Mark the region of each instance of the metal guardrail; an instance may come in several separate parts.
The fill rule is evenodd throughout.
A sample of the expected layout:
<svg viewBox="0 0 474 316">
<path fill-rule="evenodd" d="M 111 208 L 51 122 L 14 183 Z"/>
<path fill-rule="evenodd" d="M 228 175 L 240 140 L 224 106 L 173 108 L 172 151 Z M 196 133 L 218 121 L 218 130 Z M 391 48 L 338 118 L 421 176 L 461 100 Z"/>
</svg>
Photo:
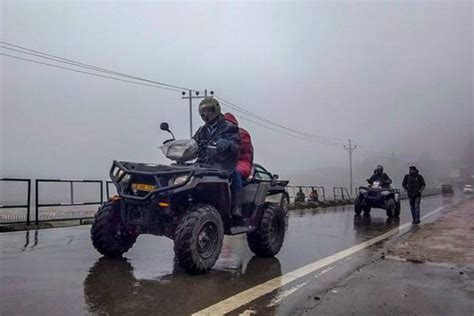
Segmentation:
<svg viewBox="0 0 474 316">
<path fill-rule="evenodd" d="M 77 206 L 88 205 L 92 205 L 103 204 L 103 180 L 75 180 L 53 179 L 35 179 L 35 223 L 38 224 L 40 220 L 39 212 L 40 208 L 45 207 Z M 41 183 L 70 183 L 70 203 L 40 203 L 39 189 Z M 100 185 L 100 201 L 75 202 L 74 200 L 74 183 L 96 183 Z M 55 221 L 75 219 L 83 220 L 84 219 L 93 218 L 90 216 L 81 216 L 82 212 L 74 212 L 58 218 L 58 217 L 47 218 L 44 220 L 51 221 Z"/>
<path fill-rule="evenodd" d="M 347 188 L 343 187 L 333 187 L 333 192 L 334 200 L 337 201 L 344 201 L 349 200 L 351 199 L 351 195 L 349 193 Z"/>
<path fill-rule="evenodd" d="M 106 195 L 106 199 L 110 199 L 112 197 L 110 193 L 110 186 L 111 184 L 113 188 L 116 189 L 113 183 L 114 182 L 107 180 L 109 181 L 105 181 Z"/>
<path fill-rule="evenodd" d="M 26 204 L 16 204 L 4 205 L 0 205 L 0 209 L 25 208 L 26 208 L 27 211 L 26 220 L 28 226 L 30 223 L 30 211 L 31 191 L 31 179 L 17 178 L 0 178 L 0 181 L 7 182 L 25 182 L 27 183 L 27 187 Z"/>
<path fill-rule="evenodd" d="M 325 187 L 323 186 L 309 185 L 311 186 L 287 186 L 290 198 L 294 200 L 297 191 L 301 188 L 303 192 L 305 195 L 305 199 L 306 201 L 309 197 L 309 196 L 312 191 L 313 190 L 317 191 L 319 201 L 326 201 L 326 196 Z"/>
<path fill-rule="evenodd" d="M 34 219 L 36 225 L 41 221 L 81 220 L 92 218 L 92 216 L 84 216 L 84 212 L 80 211 L 68 211 L 62 214 L 59 217 L 55 214 L 46 214 L 40 220 L 40 209 L 44 207 L 78 206 L 103 204 L 104 200 L 104 181 L 100 180 L 75 180 L 53 179 L 35 179 L 35 215 Z M 338 205 L 339 202 L 347 204 L 352 201 L 351 196 L 347 188 L 341 187 L 333 187 L 334 199 L 329 201 L 326 198 L 325 186 L 313 186 L 288 186 L 289 198 L 294 200 L 296 193 L 300 188 L 305 193 L 306 201 L 310 193 L 315 189 L 318 193 L 319 201 L 315 203 L 324 206 Z M 66 203 L 40 203 L 40 189 L 41 183 L 69 183 L 70 202 Z M 96 201 L 76 202 L 74 198 L 74 183 L 95 183 L 100 185 L 100 199 Z M 32 220 L 31 207 L 31 179 L 15 178 L 0 178 L 0 181 L 11 182 L 23 182 L 27 183 L 26 204 L 0 205 L 0 209 L 26 208 L 27 211 L 26 220 L 28 226 Z M 423 192 L 423 196 L 429 196 L 441 194 L 441 188 L 428 188 Z M 2 223 L 24 223 L 23 217 L 16 214 L 12 216 L 13 220 Z M 112 181 L 105 181 L 106 194 L 106 198 L 109 199 L 111 194 L 109 185 L 113 185 Z M 400 193 L 401 198 L 407 198 L 405 190 L 397 189 Z M 358 196 L 358 187 L 354 187 L 356 192 L 355 196 Z M 312 202 L 302 204 L 308 204 L 308 208 Z"/>
</svg>

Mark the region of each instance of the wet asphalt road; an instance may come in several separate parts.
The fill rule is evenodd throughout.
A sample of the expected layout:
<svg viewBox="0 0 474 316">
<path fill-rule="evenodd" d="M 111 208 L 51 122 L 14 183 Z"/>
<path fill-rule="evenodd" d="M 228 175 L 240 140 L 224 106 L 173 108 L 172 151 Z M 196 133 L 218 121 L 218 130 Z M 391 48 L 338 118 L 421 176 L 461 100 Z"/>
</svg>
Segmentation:
<svg viewBox="0 0 474 316">
<path fill-rule="evenodd" d="M 174 263 L 172 242 L 164 237 L 141 235 L 133 248 L 120 260 L 107 260 L 94 250 L 90 241 L 89 232 L 90 226 L 84 226 L 0 234 L 0 278 L 1 284 L 0 315 L 64 315 L 95 314 L 172 315 L 191 314 L 256 285 L 305 265 L 372 238 L 411 220 L 407 203 L 403 200 L 400 220 L 387 220 L 383 210 L 373 210 L 370 218 L 355 218 L 352 206 L 312 210 L 297 210 L 291 212 L 290 224 L 283 248 L 276 258 L 268 259 L 256 258 L 249 250 L 244 236 L 226 237 L 219 261 L 210 273 L 199 276 L 190 276 L 179 270 Z M 282 297 L 282 288 L 254 302 L 250 308 L 264 314 L 287 314 L 296 308 L 297 297 Z M 364 253 L 370 250 L 363 250 L 351 261 L 345 260 L 343 265 L 327 273 L 326 279 L 316 286 L 329 285 L 332 273 L 335 279 L 341 275 L 340 271 L 353 269 L 364 260 Z M 425 214 L 443 205 L 451 203 L 452 199 L 437 196 L 422 200 L 422 213 Z M 293 295 L 306 296 L 305 290 Z"/>
</svg>

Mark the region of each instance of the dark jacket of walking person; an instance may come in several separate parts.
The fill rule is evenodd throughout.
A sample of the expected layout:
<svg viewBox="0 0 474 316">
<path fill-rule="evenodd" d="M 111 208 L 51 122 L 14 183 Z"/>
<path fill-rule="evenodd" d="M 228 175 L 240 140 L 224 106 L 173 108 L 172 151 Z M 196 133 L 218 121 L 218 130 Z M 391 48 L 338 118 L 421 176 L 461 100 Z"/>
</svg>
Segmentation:
<svg viewBox="0 0 474 316">
<path fill-rule="evenodd" d="M 420 224 L 420 206 L 421 196 L 426 184 L 423 177 L 415 166 L 409 166 L 409 173 L 404 177 L 402 185 L 407 193 L 409 199 L 411 212 L 412 214 L 413 224 Z"/>
<path fill-rule="evenodd" d="M 247 179 L 250 176 L 252 168 L 254 156 L 254 150 L 251 139 L 250 133 L 246 129 L 239 127 L 239 131 L 241 142 L 239 160 L 237 164 L 236 169 L 242 176 L 243 179 Z M 225 113 L 224 116 L 225 120 L 235 125 L 235 126 L 239 126 L 238 122 L 234 115 L 230 113 Z"/>
</svg>

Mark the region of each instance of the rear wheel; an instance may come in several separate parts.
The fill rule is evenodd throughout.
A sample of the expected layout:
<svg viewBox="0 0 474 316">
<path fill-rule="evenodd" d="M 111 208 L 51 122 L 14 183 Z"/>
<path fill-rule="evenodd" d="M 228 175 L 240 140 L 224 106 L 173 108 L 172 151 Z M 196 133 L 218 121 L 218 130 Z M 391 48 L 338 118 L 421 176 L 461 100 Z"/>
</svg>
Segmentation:
<svg viewBox="0 0 474 316">
<path fill-rule="evenodd" d="M 387 217 L 391 217 L 390 218 L 394 216 L 396 212 L 396 203 L 394 199 L 389 199 L 386 203 L 386 213 Z"/>
<path fill-rule="evenodd" d="M 174 251 L 180 267 L 189 273 L 194 274 L 198 274 L 203 273 L 211 269 L 217 260 L 221 251 L 224 236 L 223 223 L 220 215 L 216 209 L 209 205 L 202 205 L 194 208 L 184 214 L 180 220 L 175 232 L 174 241 Z"/>
<path fill-rule="evenodd" d="M 91 228 L 91 237 L 93 245 L 99 252 L 107 257 L 119 257 L 130 249 L 136 241 L 138 234 L 135 227 L 131 225 L 127 225 L 122 222 L 120 214 L 120 200 L 110 200 L 101 206 L 95 216 L 95 218 Z"/>
<path fill-rule="evenodd" d="M 396 203 L 396 208 L 394 214 L 395 217 L 399 217 L 401 212 L 401 203 L 399 199 Z"/>
<path fill-rule="evenodd" d="M 278 253 L 283 245 L 285 234 L 285 216 L 284 211 L 278 204 L 272 203 L 266 203 L 264 206 L 264 210 L 260 224 L 257 230 L 247 234 L 247 240 L 250 250 L 260 257 L 272 257 Z"/>
</svg>

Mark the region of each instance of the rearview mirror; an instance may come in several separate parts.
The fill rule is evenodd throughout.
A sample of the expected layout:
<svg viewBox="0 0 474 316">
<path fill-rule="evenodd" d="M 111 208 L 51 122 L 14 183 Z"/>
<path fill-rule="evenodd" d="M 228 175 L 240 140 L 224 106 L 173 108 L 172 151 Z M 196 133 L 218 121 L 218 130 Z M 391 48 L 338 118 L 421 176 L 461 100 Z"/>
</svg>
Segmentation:
<svg viewBox="0 0 474 316">
<path fill-rule="evenodd" d="M 277 174 L 273 174 L 273 178 L 274 180 L 278 180 L 279 179 L 279 175 Z"/>
<path fill-rule="evenodd" d="M 169 126 L 170 125 L 166 122 L 162 122 L 160 125 L 160 128 L 161 130 L 169 132 L 172 136 L 173 137 L 172 140 L 176 139 L 175 138 L 174 134 L 170 131 Z"/>
<path fill-rule="evenodd" d="M 162 122 L 160 125 L 160 129 L 164 131 L 169 131 L 169 124 L 166 122 Z"/>
</svg>

